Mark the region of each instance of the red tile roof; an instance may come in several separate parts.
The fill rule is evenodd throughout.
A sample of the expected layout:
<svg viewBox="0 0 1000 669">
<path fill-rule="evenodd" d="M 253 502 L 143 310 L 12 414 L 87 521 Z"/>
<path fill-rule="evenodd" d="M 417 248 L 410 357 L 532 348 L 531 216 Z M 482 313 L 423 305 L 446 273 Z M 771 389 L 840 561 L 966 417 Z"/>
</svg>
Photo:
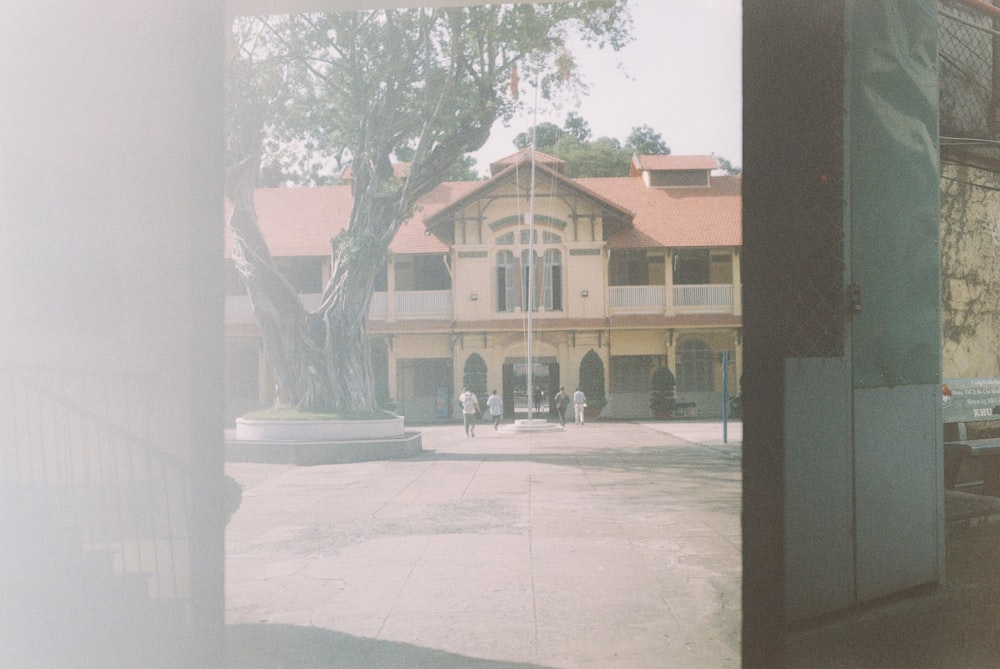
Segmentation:
<svg viewBox="0 0 1000 669">
<path fill-rule="evenodd" d="M 443 209 L 480 187 L 483 182 L 472 181 L 468 182 L 444 182 L 420 199 L 413 217 L 403 224 L 390 245 L 390 250 L 394 253 L 410 254 L 427 253 L 447 253 L 450 246 L 435 235 L 426 234 L 425 221 Z"/>
<path fill-rule="evenodd" d="M 392 163 L 394 175 L 401 178 L 409 175 L 411 163 L 407 162 Z M 343 167 L 340 173 L 339 178 L 344 181 L 349 182 L 353 180 L 353 163 L 349 163 Z"/>
<path fill-rule="evenodd" d="M 617 248 L 740 246 L 742 242 L 740 176 L 712 177 L 710 187 L 647 188 L 640 177 L 570 179 L 556 175 L 564 183 L 604 202 L 610 207 L 632 218 L 632 227 L 619 228 L 609 239 L 609 246 Z M 261 228 L 273 256 L 327 256 L 330 252 L 330 240 L 343 230 L 349 222 L 352 202 L 350 186 L 326 186 L 305 188 L 260 188 L 255 194 L 255 204 Z M 511 162 L 496 176 L 486 181 L 443 183 L 420 199 L 413 217 L 403 224 L 390 245 L 392 252 L 408 254 L 449 252 L 447 243 L 433 234 L 425 234 L 426 222 L 444 210 L 476 196 L 476 191 L 489 188 L 517 163 Z M 226 256 L 231 252 L 231 238 L 226 235 Z M 662 158 L 683 159 L 687 156 L 656 156 L 657 161 Z"/>
<path fill-rule="evenodd" d="M 613 235 L 609 240 L 610 248 L 687 247 L 738 246 L 742 245 L 741 200 L 741 178 L 737 176 L 712 177 L 710 187 L 648 188 L 641 178 L 587 178 L 575 180 L 581 185 L 634 212 L 633 227 Z"/>
<path fill-rule="evenodd" d="M 321 187 L 286 188 L 258 188 L 254 195 L 254 204 L 259 224 L 272 256 L 328 256 L 331 252 L 330 241 L 348 225 L 353 201 L 350 186 L 325 186 Z M 226 235 L 226 257 L 230 257 L 232 241 L 230 235 Z"/>
</svg>

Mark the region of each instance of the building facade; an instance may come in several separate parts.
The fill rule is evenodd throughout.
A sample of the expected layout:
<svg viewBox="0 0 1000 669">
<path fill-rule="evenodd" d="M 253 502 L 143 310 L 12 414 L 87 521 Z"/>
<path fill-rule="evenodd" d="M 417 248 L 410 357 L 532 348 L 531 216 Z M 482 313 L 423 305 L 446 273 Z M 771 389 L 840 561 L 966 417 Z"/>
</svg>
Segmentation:
<svg viewBox="0 0 1000 669">
<path fill-rule="evenodd" d="M 599 407 L 602 418 L 650 418 L 650 378 L 657 367 L 666 366 L 676 375 L 679 413 L 713 418 L 722 415 L 724 382 L 730 396 L 737 396 L 742 365 L 740 262 L 741 229 L 740 176 L 713 176 L 718 164 L 712 156 L 635 156 L 629 177 L 567 179 L 561 160 L 526 150 L 492 164 L 490 178 L 480 182 L 445 182 L 422 199 L 413 218 L 400 227 L 370 309 L 369 326 L 380 398 L 412 421 L 449 420 L 455 410 L 455 400 L 468 374 L 485 375 L 487 388 L 501 391 L 507 416 L 528 410 L 528 359 L 533 386 L 543 389 L 546 412 L 560 386 L 573 390 L 579 385 L 583 357 L 596 355 L 604 372 L 606 405 Z M 281 269 L 299 292 L 307 308 L 316 304 L 330 270 L 330 240 L 347 225 L 352 197 L 349 184 L 329 187 L 261 189 L 254 195 L 260 226 Z M 261 356 L 250 304 L 234 276 L 227 299 L 227 376 L 230 416 L 273 401 L 273 384 Z"/>
</svg>

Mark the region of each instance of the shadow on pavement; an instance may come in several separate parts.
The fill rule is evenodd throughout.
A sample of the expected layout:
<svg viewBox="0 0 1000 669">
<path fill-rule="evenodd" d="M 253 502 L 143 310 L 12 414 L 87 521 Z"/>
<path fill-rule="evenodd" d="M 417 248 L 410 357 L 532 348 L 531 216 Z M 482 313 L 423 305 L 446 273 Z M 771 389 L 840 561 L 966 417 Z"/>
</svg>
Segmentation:
<svg viewBox="0 0 1000 669">
<path fill-rule="evenodd" d="M 227 666 L 231 669 L 326 669 L 330 667 L 376 669 L 380 668 L 419 667 L 478 669 L 547 669 L 541 665 L 518 663 L 475 658 L 405 643 L 366 638 L 321 628 L 279 624 L 238 624 L 227 626 L 226 633 Z"/>
</svg>

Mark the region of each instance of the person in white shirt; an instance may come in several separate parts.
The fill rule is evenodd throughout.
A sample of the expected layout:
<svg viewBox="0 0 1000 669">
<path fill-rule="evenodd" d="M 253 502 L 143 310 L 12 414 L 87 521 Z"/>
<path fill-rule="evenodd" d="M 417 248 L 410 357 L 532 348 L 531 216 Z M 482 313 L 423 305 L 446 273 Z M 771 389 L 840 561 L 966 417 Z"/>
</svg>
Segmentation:
<svg viewBox="0 0 1000 669">
<path fill-rule="evenodd" d="M 502 398 L 497 394 L 497 390 L 494 389 L 487 401 L 487 404 L 489 411 L 495 430 L 498 430 L 502 414 Z"/>
<path fill-rule="evenodd" d="M 466 386 L 459 398 L 459 403 L 462 408 L 466 437 L 475 437 L 475 427 L 480 410 L 477 397 Z"/>
<path fill-rule="evenodd" d="M 577 388 L 573 395 L 574 412 L 575 424 L 584 425 L 584 409 L 586 406 L 586 396 L 580 388 Z"/>
</svg>

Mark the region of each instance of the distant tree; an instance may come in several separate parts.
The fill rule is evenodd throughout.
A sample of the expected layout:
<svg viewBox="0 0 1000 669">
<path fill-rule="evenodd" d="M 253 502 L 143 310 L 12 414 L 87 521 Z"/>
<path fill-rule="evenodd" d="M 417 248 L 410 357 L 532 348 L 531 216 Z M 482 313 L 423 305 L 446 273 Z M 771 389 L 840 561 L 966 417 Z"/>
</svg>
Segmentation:
<svg viewBox="0 0 1000 669">
<path fill-rule="evenodd" d="M 535 126 L 537 137 L 536 149 L 565 161 L 564 174 L 570 178 L 593 177 L 619 177 L 628 175 L 633 154 L 669 154 L 670 150 L 664 143 L 660 135 L 647 125 L 634 127 L 624 147 L 616 138 L 604 137 L 591 139 L 592 134 L 587 121 L 574 112 L 569 112 L 563 129 L 550 122 L 545 122 Z M 514 142 L 520 150 L 531 145 L 531 129 L 517 135 Z"/>
<path fill-rule="evenodd" d="M 631 153 L 623 148 L 617 139 L 602 137 L 592 141 L 582 142 L 570 134 L 565 134 L 549 151 L 552 155 L 565 161 L 564 174 L 570 178 L 593 177 L 619 177 L 628 175 Z"/>
<path fill-rule="evenodd" d="M 740 175 L 742 172 L 742 168 L 734 166 L 730 161 L 720 156 L 715 156 L 715 157 L 724 173 L 728 175 Z"/>
<path fill-rule="evenodd" d="M 589 125 L 586 120 L 575 112 L 570 112 L 567 116 L 564 125 L 564 130 L 573 136 L 581 142 L 586 142 L 591 138 L 592 134 Z"/>
<path fill-rule="evenodd" d="M 670 154 L 670 150 L 663 140 L 660 134 L 647 125 L 641 125 L 643 126 L 633 127 L 631 132 L 625 143 L 625 148 L 632 153 L 643 155 L 666 155 Z"/>
<path fill-rule="evenodd" d="M 544 122 L 534 126 L 535 148 L 540 151 L 548 152 L 566 132 L 553 123 L 549 122 Z M 514 142 L 515 146 L 520 150 L 528 148 L 532 145 L 532 137 L 533 139 L 532 127 L 527 130 L 520 133 L 515 137 Z"/>
<path fill-rule="evenodd" d="M 475 181 L 480 179 L 476 167 L 476 159 L 470 155 L 465 155 L 455 161 L 445 176 L 444 181 Z M 397 161 L 411 164 L 415 156 L 415 150 L 410 147 L 401 147 L 396 150 L 395 155 Z"/>
</svg>

